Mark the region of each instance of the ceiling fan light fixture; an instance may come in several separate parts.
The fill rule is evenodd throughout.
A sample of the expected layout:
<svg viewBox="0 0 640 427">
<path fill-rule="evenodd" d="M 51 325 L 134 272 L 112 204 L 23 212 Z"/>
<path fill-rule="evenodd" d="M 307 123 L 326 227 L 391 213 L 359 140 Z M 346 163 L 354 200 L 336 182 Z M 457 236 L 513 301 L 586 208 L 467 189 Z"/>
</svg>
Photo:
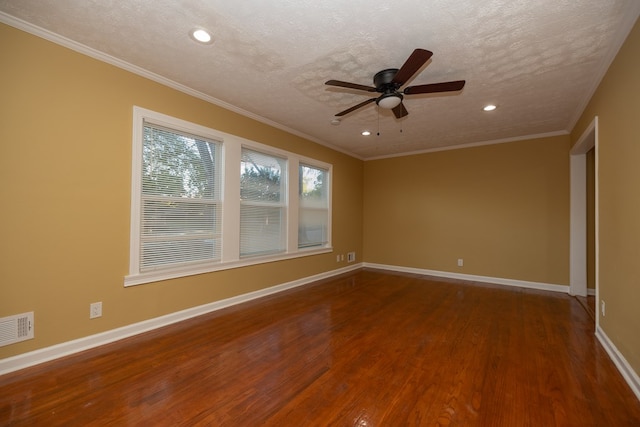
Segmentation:
<svg viewBox="0 0 640 427">
<path fill-rule="evenodd" d="M 394 92 L 395 93 L 390 93 L 384 94 L 376 100 L 377 105 L 382 108 L 387 109 L 392 109 L 398 106 L 402 101 L 402 95 L 398 93 Z"/>
</svg>

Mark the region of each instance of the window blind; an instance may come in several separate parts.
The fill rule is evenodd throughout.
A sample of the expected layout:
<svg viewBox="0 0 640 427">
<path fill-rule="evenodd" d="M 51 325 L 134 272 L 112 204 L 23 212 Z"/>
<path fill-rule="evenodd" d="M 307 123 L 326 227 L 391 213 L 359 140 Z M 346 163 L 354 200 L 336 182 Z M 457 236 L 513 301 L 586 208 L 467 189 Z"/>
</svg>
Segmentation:
<svg viewBox="0 0 640 427">
<path fill-rule="evenodd" d="M 323 169 L 303 164 L 299 165 L 299 208 L 298 247 L 302 248 L 325 245 L 328 241 L 329 202 L 328 179 L 328 171 Z"/>
<path fill-rule="evenodd" d="M 146 271 L 166 266 L 197 262 L 219 260 L 221 253 L 221 206 L 220 143 L 162 127 L 145 121 L 143 129 L 143 148 L 140 253 L 140 271 Z"/>
<path fill-rule="evenodd" d="M 240 211 L 240 257 L 257 256 L 286 251 L 285 237 L 286 233 L 286 159 L 249 149 L 243 147 L 241 156 L 240 197 L 241 202 Z"/>
</svg>

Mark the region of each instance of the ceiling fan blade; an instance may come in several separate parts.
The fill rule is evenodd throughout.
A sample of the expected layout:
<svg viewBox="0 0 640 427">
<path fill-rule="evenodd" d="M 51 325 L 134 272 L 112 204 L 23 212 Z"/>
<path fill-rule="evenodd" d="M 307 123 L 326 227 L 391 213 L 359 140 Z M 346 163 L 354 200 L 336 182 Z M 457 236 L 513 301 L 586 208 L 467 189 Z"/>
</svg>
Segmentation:
<svg viewBox="0 0 640 427">
<path fill-rule="evenodd" d="M 395 117 L 399 119 L 408 115 L 408 112 L 405 107 L 403 103 L 402 102 L 397 106 L 392 109 L 392 110 L 395 116 Z"/>
<path fill-rule="evenodd" d="M 405 84 L 431 57 L 433 53 L 424 49 L 415 49 L 393 78 L 392 82 L 401 85 Z"/>
<path fill-rule="evenodd" d="M 340 117 L 352 112 L 373 102 L 378 98 L 371 98 L 354 106 L 335 115 L 336 116 Z"/>
<path fill-rule="evenodd" d="M 458 81 L 444 82 L 440 83 L 420 85 L 414 86 L 410 86 L 404 89 L 403 93 L 408 95 L 417 94 L 432 93 L 454 91 L 458 91 L 462 89 L 466 83 L 463 79 Z"/>
<path fill-rule="evenodd" d="M 335 80 L 330 80 L 325 83 L 326 85 L 335 86 L 353 89 L 366 91 L 371 92 L 376 92 L 376 88 L 371 86 L 367 86 L 353 83 Z"/>
</svg>

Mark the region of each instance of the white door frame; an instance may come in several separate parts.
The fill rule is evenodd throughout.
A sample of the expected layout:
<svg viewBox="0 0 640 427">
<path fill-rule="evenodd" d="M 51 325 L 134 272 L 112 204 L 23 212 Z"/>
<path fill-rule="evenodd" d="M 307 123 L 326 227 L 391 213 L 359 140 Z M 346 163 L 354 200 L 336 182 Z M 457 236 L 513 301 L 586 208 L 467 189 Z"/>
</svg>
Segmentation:
<svg viewBox="0 0 640 427">
<path fill-rule="evenodd" d="M 595 243 L 596 295 L 598 291 L 598 168 L 598 117 L 596 116 L 572 148 L 570 152 L 570 284 L 569 291 L 570 295 L 587 296 L 587 204 L 586 153 L 595 147 L 595 211 L 595 222 L 596 226 Z"/>
</svg>

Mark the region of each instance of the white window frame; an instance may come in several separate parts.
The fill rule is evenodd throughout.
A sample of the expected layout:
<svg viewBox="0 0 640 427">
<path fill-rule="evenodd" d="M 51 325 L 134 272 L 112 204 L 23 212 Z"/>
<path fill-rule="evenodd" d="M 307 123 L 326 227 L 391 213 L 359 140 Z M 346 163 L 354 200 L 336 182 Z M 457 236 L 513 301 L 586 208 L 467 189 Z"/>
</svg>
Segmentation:
<svg viewBox="0 0 640 427">
<path fill-rule="evenodd" d="M 332 248 L 331 228 L 333 165 L 222 132 L 160 113 L 134 106 L 133 116 L 131 202 L 130 248 L 129 274 L 124 277 L 124 285 L 128 286 L 258 264 L 331 252 Z M 143 128 L 145 121 L 175 130 L 212 140 L 219 141 L 222 145 L 222 244 L 220 261 L 177 267 L 173 266 L 145 272 L 140 272 L 140 241 L 141 223 Z M 286 235 L 286 251 L 282 253 L 240 259 L 240 167 L 241 151 L 243 147 L 285 158 L 288 164 L 287 182 Z M 328 244 L 319 247 L 298 248 L 298 176 L 300 163 L 328 170 L 329 184 Z"/>
</svg>

